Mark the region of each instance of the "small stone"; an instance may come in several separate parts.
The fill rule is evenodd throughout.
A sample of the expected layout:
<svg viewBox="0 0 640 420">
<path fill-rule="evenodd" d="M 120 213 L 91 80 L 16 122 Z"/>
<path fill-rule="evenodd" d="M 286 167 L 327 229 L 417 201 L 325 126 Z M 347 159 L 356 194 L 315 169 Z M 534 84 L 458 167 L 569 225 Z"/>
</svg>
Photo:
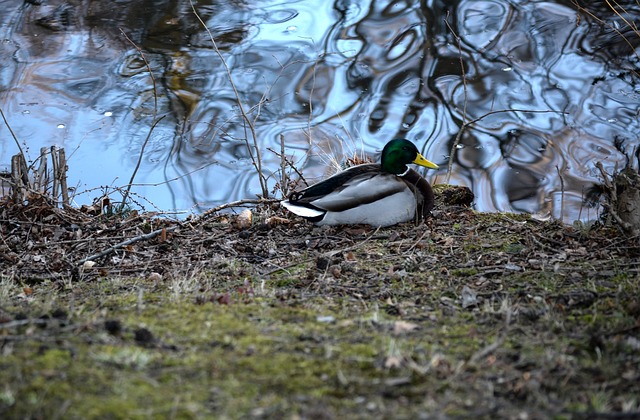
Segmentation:
<svg viewBox="0 0 640 420">
<path fill-rule="evenodd" d="M 159 282 L 163 280 L 163 276 L 160 274 L 156 272 L 152 272 L 146 279 L 152 282 Z"/>
<path fill-rule="evenodd" d="M 238 229 L 246 229 L 250 227 L 251 227 L 252 221 L 252 211 L 249 209 L 244 209 L 238 216 L 236 220 L 236 225 Z"/>
<path fill-rule="evenodd" d="M 82 266 L 83 271 L 84 270 L 88 270 L 92 268 L 96 265 L 96 262 L 94 261 L 85 261 Z"/>
</svg>

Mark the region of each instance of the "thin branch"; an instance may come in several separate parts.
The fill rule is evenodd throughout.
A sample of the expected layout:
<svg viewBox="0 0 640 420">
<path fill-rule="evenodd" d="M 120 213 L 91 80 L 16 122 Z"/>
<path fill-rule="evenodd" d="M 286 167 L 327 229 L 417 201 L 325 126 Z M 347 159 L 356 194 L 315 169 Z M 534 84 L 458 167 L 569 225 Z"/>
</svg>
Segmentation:
<svg viewBox="0 0 640 420">
<path fill-rule="evenodd" d="M 91 261 L 104 256 L 108 255 L 121 248 L 139 241 L 151 239 L 163 233 L 174 231 L 180 227 L 180 225 L 176 225 L 170 227 L 162 228 L 151 232 L 147 234 L 140 235 L 117 244 L 107 249 L 78 261 L 78 266 L 88 261 Z"/>
<path fill-rule="evenodd" d="M 40 160 L 38 168 L 34 174 L 33 188 L 35 191 L 45 193 L 48 183 L 48 161 L 47 156 L 49 153 L 49 148 L 45 146 L 40 148 L 40 154 L 38 159 Z"/>
<path fill-rule="evenodd" d="M 18 140 L 7 119 L 6 118 L 2 108 L 0 108 L 0 115 L 1 115 L 4 122 L 9 131 L 17 146 L 20 152 L 20 153 L 25 161 L 26 163 L 26 156 Z"/>
<path fill-rule="evenodd" d="M 449 183 L 452 172 L 453 162 L 455 153 L 461 140 L 462 135 L 467 128 L 486 117 L 494 114 L 506 112 L 519 112 L 542 113 L 550 112 L 562 114 L 568 114 L 567 112 L 551 110 L 538 110 L 514 109 L 492 110 L 473 120 L 467 121 L 467 113 L 468 97 L 466 73 L 462 56 L 461 40 L 448 21 L 449 13 L 447 13 L 447 18 L 444 20 L 446 25 L 454 37 L 458 48 L 460 64 L 461 69 L 464 94 L 464 98 L 462 114 L 462 124 L 455 138 L 450 151 L 447 171 L 447 175 L 445 183 Z"/>
<path fill-rule="evenodd" d="M 57 155 L 55 146 L 52 146 L 51 149 L 52 165 L 53 173 L 52 198 L 53 202 L 57 202 L 57 200 L 60 190 L 60 186 L 59 182 L 60 180 L 59 176 L 63 170 L 60 167 L 60 162 Z M 46 159 L 46 157 L 43 158 Z"/>
<path fill-rule="evenodd" d="M 62 203 L 63 207 L 69 206 L 69 198 L 67 180 L 67 173 L 68 167 L 67 163 L 66 154 L 64 148 L 57 148 L 56 146 L 57 156 L 59 163 L 59 169 L 60 183 L 62 198 Z"/>
<path fill-rule="evenodd" d="M 614 6 L 612 6 L 609 0 L 605 0 L 606 3 L 615 14 L 634 32 L 636 36 L 640 37 L 640 33 L 635 23 L 636 22 L 630 22 L 624 17 L 618 11 Z M 628 13 L 626 9 L 622 6 L 616 2 L 614 0 L 615 6 L 620 7 L 620 8 L 624 13 Z"/>
<path fill-rule="evenodd" d="M 279 137 L 280 141 L 280 173 L 281 171 L 280 180 L 280 187 L 283 199 L 287 197 L 288 191 L 289 178 L 286 171 L 287 161 L 285 153 L 285 139 L 284 134 L 281 133 Z"/>
<path fill-rule="evenodd" d="M 281 159 L 281 169 L 282 171 L 283 164 L 291 168 L 305 185 L 309 185 L 301 172 L 300 172 L 291 159 L 287 158 L 284 152 L 282 138 L 281 140 L 282 144 L 281 145 L 281 152 L 279 153 L 271 148 L 266 148 L 271 152 Z"/>
<path fill-rule="evenodd" d="M 558 165 L 555 166 L 560 181 L 561 187 L 561 199 L 560 214 L 560 218 L 561 222 L 563 220 L 564 208 L 564 198 L 565 192 L 564 179 Z"/>
<path fill-rule="evenodd" d="M 315 59 L 312 71 L 312 85 L 309 94 L 309 112 L 307 122 L 307 128 L 310 138 L 311 134 L 311 123 L 313 115 L 313 95 L 315 90 L 316 82 L 316 73 L 318 62 L 320 56 L 316 54 L 316 59 Z M 314 39 L 311 39 L 312 44 Z"/>
<path fill-rule="evenodd" d="M 449 22 L 450 13 L 448 10 L 445 20 L 445 24 L 451 32 L 455 39 L 458 48 L 460 65 L 462 76 L 464 97 L 462 119 L 463 124 L 456 137 L 449 153 L 449 162 L 448 162 L 446 183 L 449 184 L 452 171 L 454 154 L 461 139 L 461 134 L 467 125 L 466 119 L 467 117 L 467 112 L 468 96 L 466 74 L 464 63 L 462 56 L 462 50 L 460 38 L 451 26 Z"/>
<path fill-rule="evenodd" d="M 243 206 L 249 204 L 262 204 L 275 203 L 279 200 L 271 199 L 267 199 L 261 198 L 259 199 L 245 199 L 223 204 L 214 208 L 208 210 L 204 212 L 196 218 L 194 222 L 200 222 L 211 216 L 213 214 L 224 209 L 229 208 Z"/>
<path fill-rule="evenodd" d="M 204 28 L 207 33 L 216 53 L 220 58 L 225 70 L 236 99 L 237 104 L 243 119 L 246 123 L 245 128 L 248 125 L 253 141 L 253 147 L 245 134 L 245 140 L 249 154 L 252 160 L 252 162 L 258 173 L 260 183 L 262 192 L 264 198 L 268 198 L 269 194 L 267 182 L 262 170 L 262 159 L 254 124 L 253 124 L 246 111 L 240 95 L 235 84 L 231 71 L 224 57 L 218 47 L 214 37 L 210 30 L 200 16 L 195 7 L 193 0 L 189 0 L 192 11 L 197 19 Z M 253 149 L 255 149 L 255 155 Z"/>
<path fill-rule="evenodd" d="M 601 19 L 580 5 L 577 0 L 573 0 L 573 4 L 577 7 L 577 9 L 591 17 L 601 24 L 608 27 L 619 35 L 625 42 L 630 48 L 633 54 L 638 58 L 640 58 L 640 56 L 635 48 L 628 38 L 625 37 L 620 30 L 616 28 L 613 24 L 607 22 Z M 617 15 L 633 30 L 636 35 L 640 37 L 640 34 L 636 27 L 634 23 L 629 23 L 625 18 L 621 16 L 619 12 L 606 0 L 606 4 L 611 8 L 613 12 Z M 632 69 L 629 70 L 637 75 L 636 71 Z M 623 11 L 625 11 L 623 7 Z"/>
<path fill-rule="evenodd" d="M 138 158 L 138 160 L 124 194 L 120 208 L 120 211 L 124 210 L 133 182 L 141 164 L 145 148 L 150 138 L 152 133 L 157 125 L 165 116 L 156 119 L 158 111 L 158 98 L 156 81 L 150 64 L 141 48 L 132 40 L 127 35 L 122 28 L 119 28 L 124 37 L 128 40 L 139 53 L 147 68 L 150 78 L 151 78 L 154 96 L 154 110 L 153 117 L 154 121 L 141 148 Z"/>
<path fill-rule="evenodd" d="M 147 144 L 150 139 L 152 133 L 157 125 L 161 120 L 165 118 L 165 116 L 162 116 L 153 123 L 142 146 L 139 154 L 137 163 L 132 174 L 124 194 L 120 208 L 121 212 L 124 207 L 129 196 L 132 185 L 138 170 L 141 164 L 145 148 Z"/>
<path fill-rule="evenodd" d="M 118 28 L 123 35 L 133 46 L 137 50 L 145 64 L 148 70 L 150 77 L 152 81 L 154 96 L 154 119 L 157 114 L 158 110 L 158 99 L 157 92 L 156 81 L 151 68 L 150 64 L 146 58 L 142 50 L 134 41 L 129 38 L 122 28 Z"/>
</svg>

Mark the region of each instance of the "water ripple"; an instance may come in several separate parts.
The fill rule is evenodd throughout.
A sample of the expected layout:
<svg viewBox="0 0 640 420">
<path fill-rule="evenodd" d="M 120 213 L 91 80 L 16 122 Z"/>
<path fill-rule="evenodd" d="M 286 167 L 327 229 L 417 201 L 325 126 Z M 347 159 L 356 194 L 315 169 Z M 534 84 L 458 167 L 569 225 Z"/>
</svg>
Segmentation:
<svg viewBox="0 0 640 420">
<path fill-rule="evenodd" d="M 279 181 L 281 138 L 285 141 L 285 153 L 309 182 L 334 172 L 345 158 L 366 153 L 375 158 L 388 139 L 400 136 L 413 140 L 427 157 L 446 168 L 453 149 L 451 182 L 470 186 L 477 195 L 475 205 L 478 210 L 531 212 L 571 220 L 596 218 L 600 209 L 584 203 L 585 191 L 600 179 L 594 163 L 601 162 L 609 173 L 625 162 L 625 156 L 613 144 L 621 141 L 629 150 L 640 142 L 640 91 L 635 73 L 639 40 L 606 6 L 589 5 L 589 11 L 612 25 L 603 26 L 565 1 L 516 2 L 503 0 L 464 0 L 454 3 L 395 1 L 260 1 L 249 3 L 202 1 L 196 7 L 220 49 L 236 87 L 234 92 L 225 66 L 187 2 L 167 1 L 150 10 L 135 2 L 97 4 L 89 11 L 70 6 L 66 14 L 80 18 L 57 24 L 51 7 L 23 6 L 21 0 L 0 0 L 1 9 L 17 11 L 0 15 L 0 50 L 7 59 L 0 67 L 1 105 L 32 160 L 41 146 L 60 144 L 69 150 L 70 182 L 86 193 L 76 196 L 77 203 L 89 201 L 102 189 L 126 185 L 143 144 L 148 140 L 134 191 L 162 209 L 201 209 L 260 193 L 260 183 L 252 160 L 255 156 L 254 142 L 245 115 L 254 126 L 269 190 Z M 8 162 L 16 147 L 11 143 L 0 146 L 1 162 Z M 630 4 L 624 17 L 633 22 L 640 14 L 639 8 Z M 446 169 L 428 173 L 431 180 L 443 181 Z M 145 58 L 121 33 L 120 27 L 143 52 Z M 151 134 L 150 127 L 159 116 L 165 117 Z M 464 126 L 458 147 L 453 148 L 455 138 Z M 626 35 L 633 49 L 619 36 Z M 0 135 L 8 138 L 4 125 Z"/>
</svg>

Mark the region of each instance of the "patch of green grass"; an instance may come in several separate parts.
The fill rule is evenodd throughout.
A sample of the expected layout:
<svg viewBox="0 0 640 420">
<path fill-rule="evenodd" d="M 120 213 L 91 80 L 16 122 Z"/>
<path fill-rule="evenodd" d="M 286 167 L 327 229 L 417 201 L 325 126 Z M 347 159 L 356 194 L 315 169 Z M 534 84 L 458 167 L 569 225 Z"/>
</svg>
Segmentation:
<svg viewBox="0 0 640 420">
<path fill-rule="evenodd" d="M 477 268 L 459 268 L 451 271 L 451 275 L 453 276 L 460 277 L 468 277 L 475 276 L 479 272 Z"/>
</svg>

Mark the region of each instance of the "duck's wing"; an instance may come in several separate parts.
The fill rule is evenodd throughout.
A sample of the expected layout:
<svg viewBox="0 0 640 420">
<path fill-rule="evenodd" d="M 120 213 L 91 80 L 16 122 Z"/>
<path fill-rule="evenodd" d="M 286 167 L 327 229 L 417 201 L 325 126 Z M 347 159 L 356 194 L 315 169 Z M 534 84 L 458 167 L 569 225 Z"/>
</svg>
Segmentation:
<svg viewBox="0 0 640 420">
<path fill-rule="evenodd" d="M 406 191 L 407 185 L 401 179 L 394 175 L 381 172 L 380 164 L 366 164 L 352 167 L 304 190 L 292 193 L 287 201 L 282 203 L 288 208 L 298 215 L 311 218 L 321 216 L 326 212 L 340 212 L 377 201 L 400 192 Z"/>
<path fill-rule="evenodd" d="M 371 173 L 369 174 L 363 174 L 353 178 L 330 193 L 312 200 L 310 204 L 327 211 L 339 212 L 355 208 L 362 205 L 370 204 L 391 196 L 395 194 L 408 191 L 405 183 L 395 175 L 384 173 Z"/>
<path fill-rule="evenodd" d="M 291 193 L 288 200 L 303 203 L 309 203 L 316 199 L 326 196 L 342 188 L 359 177 L 378 173 L 382 172 L 379 164 L 364 164 L 351 167 L 307 188 L 297 192 Z"/>
</svg>

